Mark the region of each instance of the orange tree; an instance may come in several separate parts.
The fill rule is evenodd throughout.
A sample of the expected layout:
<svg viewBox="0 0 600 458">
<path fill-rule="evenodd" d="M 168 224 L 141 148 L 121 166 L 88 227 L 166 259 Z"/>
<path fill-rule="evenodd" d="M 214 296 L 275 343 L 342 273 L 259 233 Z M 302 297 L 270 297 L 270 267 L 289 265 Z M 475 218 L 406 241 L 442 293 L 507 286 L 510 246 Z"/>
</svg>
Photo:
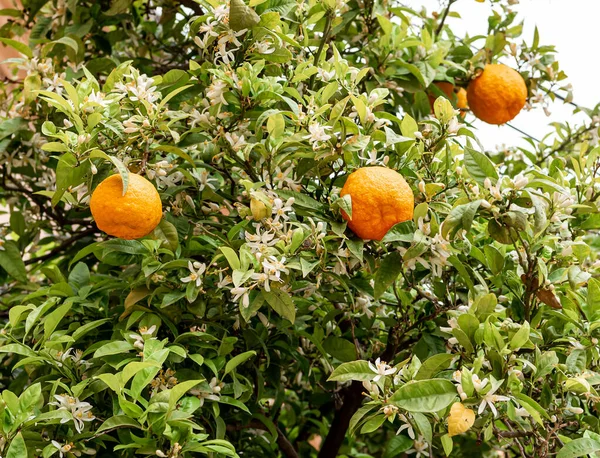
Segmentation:
<svg viewBox="0 0 600 458">
<path fill-rule="evenodd" d="M 22 8 L 1 10 L 7 17 L 0 40 L 21 54 L 9 62 L 22 77 L 4 82 L 0 103 L 0 202 L 3 211 L 0 244 L 1 364 L 0 455 L 11 458 L 44 456 L 275 457 L 586 456 L 600 450 L 599 396 L 600 283 L 598 277 L 600 169 L 597 110 L 579 126 L 555 123 L 550 135 L 525 147 L 486 153 L 465 114 L 465 97 L 480 118 L 501 123 L 556 96 L 569 100 L 570 94 L 551 47 L 542 44 L 537 33 L 528 42 L 520 39 L 522 25 L 508 1 L 495 1 L 486 36 L 457 36 L 446 24 L 454 0 L 434 12 L 412 10 L 393 0 L 230 0 L 52 0 L 24 0 Z"/>
</svg>

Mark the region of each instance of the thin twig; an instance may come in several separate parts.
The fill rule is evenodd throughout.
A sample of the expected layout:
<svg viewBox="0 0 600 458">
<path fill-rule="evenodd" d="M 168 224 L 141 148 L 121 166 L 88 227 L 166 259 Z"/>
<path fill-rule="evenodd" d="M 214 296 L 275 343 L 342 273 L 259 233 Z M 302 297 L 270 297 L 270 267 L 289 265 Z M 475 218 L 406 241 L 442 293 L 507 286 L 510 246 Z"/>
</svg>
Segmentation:
<svg viewBox="0 0 600 458">
<path fill-rule="evenodd" d="M 524 131 L 509 123 L 506 123 L 506 127 L 507 126 L 533 140 L 538 143 L 542 143 L 541 142 L 540 140 Z"/>
<path fill-rule="evenodd" d="M 322 38 L 318 49 L 314 57 L 313 64 L 317 66 L 322 52 L 331 32 L 332 28 L 332 24 L 334 16 L 332 12 L 328 12 L 326 17 L 326 21 L 324 29 Z M 316 74 L 313 74 L 309 81 L 309 88 L 312 89 L 314 84 Z"/>
<path fill-rule="evenodd" d="M 60 253 L 67 248 L 73 244 L 77 241 L 83 238 L 96 232 L 96 228 L 88 228 L 86 230 L 76 234 L 48 252 L 47 254 L 35 258 L 31 258 L 24 261 L 26 265 L 32 264 L 38 262 L 42 262 L 47 260 Z"/>
<path fill-rule="evenodd" d="M 449 0 L 448 5 L 445 9 L 443 13 L 439 24 L 434 35 L 439 36 L 443 28 L 445 22 L 447 18 L 452 4 L 456 2 L 458 0 Z"/>
<path fill-rule="evenodd" d="M 282 430 L 276 425 L 277 437 L 277 442 L 280 448 L 280 449 L 287 458 L 299 458 L 298 454 L 294 447 L 287 437 L 283 434 Z M 246 425 L 228 425 L 226 430 L 233 431 L 237 431 L 245 429 L 258 429 L 268 431 L 268 429 L 263 423 L 259 421 L 254 420 Z"/>
</svg>

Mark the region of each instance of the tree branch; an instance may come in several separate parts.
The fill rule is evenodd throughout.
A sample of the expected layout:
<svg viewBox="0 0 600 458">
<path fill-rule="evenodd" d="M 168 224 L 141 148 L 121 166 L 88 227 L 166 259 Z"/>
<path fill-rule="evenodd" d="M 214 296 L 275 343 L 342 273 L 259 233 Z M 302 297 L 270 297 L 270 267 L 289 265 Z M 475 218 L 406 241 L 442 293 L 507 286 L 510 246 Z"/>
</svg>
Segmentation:
<svg viewBox="0 0 600 458">
<path fill-rule="evenodd" d="M 354 414 L 360 407 L 362 403 L 364 389 L 361 382 L 353 381 L 351 384 L 345 387 L 338 393 L 342 400 L 341 407 L 336 412 L 328 433 L 318 455 L 318 458 L 333 458 L 337 455 L 346 435 L 349 425 L 350 420 Z M 416 328 L 420 325 L 434 319 L 442 313 L 453 307 L 436 307 L 436 310 L 430 314 L 417 320 L 407 327 L 403 328 L 400 323 L 390 328 L 386 347 L 379 356 L 382 360 L 387 361 L 393 360 L 399 349 L 402 344 L 411 344 L 410 340 L 407 341 L 403 339 L 410 331 Z M 435 303 L 440 303 L 437 299 L 429 295 L 425 296 L 419 296 L 433 301 Z"/>
<path fill-rule="evenodd" d="M 453 3 L 454 3 L 458 0 L 449 0 L 448 5 L 444 11 L 440 22 L 436 30 L 435 35 L 438 36 L 441 32 L 448 15 L 451 7 Z"/>
<path fill-rule="evenodd" d="M 77 241 L 97 231 L 94 227 L 86 229 L 86 230 L 76 234 L 72 237 L 66 240 L 62 243 L 45 254 L 41 256 L 35 258 L 31 258 L 24 261 L 26 265 L 32 264 L 38 262 L 42 262 L 47 260 L 60 253 L 67 248 Z"/>
<path fill-rule="evenodd" d="M 203 16 L 204 12 L 201 6 L 193 0 L 181 0 L 180 2 L 182 6 L 186 7 L 193 10 L 196 15 Z"/>
<path fill-rule="evenodd" d="M 280 449 L 287 458 L 300 458 L 297 452 L 292 444 L 279 427 L 275 425 L 277 432 L 277 443 Z M 245 429 L 258 429 L 268 431 L 268 428 L 261 422 L 256 420 L 252 420 L 251 422 L 245 425 L 228 425 L 227 428 L 228 431 L 239 431 Z"/>
</svg>

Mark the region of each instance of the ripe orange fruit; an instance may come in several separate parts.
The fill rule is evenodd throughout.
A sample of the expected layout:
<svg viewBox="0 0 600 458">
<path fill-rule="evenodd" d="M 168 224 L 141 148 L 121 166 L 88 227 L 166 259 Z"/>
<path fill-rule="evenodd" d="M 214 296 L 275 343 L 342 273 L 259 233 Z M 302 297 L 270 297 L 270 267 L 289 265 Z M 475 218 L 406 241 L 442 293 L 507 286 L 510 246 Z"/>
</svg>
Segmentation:
<svg viewBox="0 0 600 458">
<path fill-rule="evenodd" d="M 349 175 L 341 191 L 340 196 L 350 195 L 352 204 L 352 219 L 342 210 L 342 215 L 350 228 L 356 235 L 363 239 L 381 240 L 393 225 L 412 219 L 414 208 L 414 196 L 410 187 L 399 173 L 386 167 L 375 166 L 360 168 Z"/>
<path fill-rule="evenodd" d="M 159 223 L 162 217 L 162 206 L 160 196 L 154 186 L 146 178 L 130 172 L 127 191 L 124 196 L 121 176 L 117 174 L 111 176 L 102 181 L 95 189 L 90 200 L 90 208 L 98 228 L 107 234 L 124 239 L 136 239 L 151 233 Z"/>
<path fill-rule="evenodd" d="M 467 100 L 467 92 L 464 88 L 455 86 L 448 82 L 441 81 L 434 83 L 447 97 L 453 103 L 455 107 L 461 111 L 461 118 L 465 117 L 466 112 L 469 108 Z M 429 94 L 428 97 L 432 113 L 434 109 L 434 103 L 437 98 L 435 94 Z"/>
<path fill-rule="evenodd" d="M 503 124 L 515 118 L 525 105 L 527 98 L 527 88 L 524 80 L 520 74 L 515 70 L 502 64 L 487 64 L 480 76 L 470 82 L 467 92 L 469 107 L 476 117 L 490 124 Z"/>
</svg>

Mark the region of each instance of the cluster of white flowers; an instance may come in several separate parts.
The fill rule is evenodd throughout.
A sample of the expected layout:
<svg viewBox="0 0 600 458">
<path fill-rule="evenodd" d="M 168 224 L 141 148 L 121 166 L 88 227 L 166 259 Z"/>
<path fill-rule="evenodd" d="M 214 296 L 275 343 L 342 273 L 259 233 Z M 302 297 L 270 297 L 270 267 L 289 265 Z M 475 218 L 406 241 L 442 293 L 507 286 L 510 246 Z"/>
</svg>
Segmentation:
<svg viewBox="0 0 600 458">
<path fill-rule="evenodd" d="M 159 99 L 161 95 L 158 91 L 156 87 L 153 79 L 144 74 L 140 74 L 137 70 L 132 69 L 132 73 L 124 76 L 126 82 L 119 82 L 115 84 L 115 90 L 124 94 L 132 101 L 147 102 L 149 107 L 154 109 L 156 106 L 155 104 Z"/>
<path fill-rule="evenodd" d="M 132 333 L 128 336 L 134 341 L 133 346 L 143 352 L 146 339 L 151 339 L 156 331 L 156 327 L 157 326 L 153 325 L 148 328 L 144 326 L 140 327 L 138 331 L 140 333 Z"/>
<path fill-rule="evenodd" d="M 387 362 L 383 361 L 378 357 L 375 362 L 376 363 L 368 362 L 369 367 L 376 375 L 372 379 L 373 382 L 378 382 L 382 378 L 389 375 L 396 373 L 397 369 L 390 366 Z"/>
<path fill-rule="evenodd" d="M 501 387 L 503 380 L 497 381 L 492 377 L 481 380 L 479 376 L 475 374 L 471 374 L 471 382 L 480 400 L 478 411 L 479 416 L 489 407 L 495 417 L 499 416 L 495 403 L 498 402 L 507 402 L 511 400 L 511 397 L 496 394 L 497 390 Z M 456 371 L 453 375 L 453 379 L 460 397 L 462 401 L 468 397 L 463 388 L 462 383 L 462 377 L 465 375 L 460 371 Z"/>
<path fill-rule="evenodd" d="M 74 423 L 76 429 L 78 433 L 82 433 L 84 426 L 84 422 L 94 421 L 95 417 L 92 413 L 92 405 L 86 402 L 81 402 L 78 398 L 67 395 L 54 395 L 54 397 L 57 401 L 48 403 L 51 405 L 58 406 L 58 410 L 68 411 Z M 70 420 L 66 418 L 60 421 L 64 424 Z"/>
<path fill-rule="evenodd" d="M 75 365 L 87 367 L 92 364 L 86 361 L 87 360 L 82 359 L 83 355 L 83 351 L 78 349 L 74 350 L 70 348 L 64 352 L 60 351 L 56 353 L 55 357 L 57 365 L 60 367 L 68 360 L 71 360 Z"/>
<path fill-rule="evenodd" d="M 189 275 L 180 279 L 181 283 L 193 283 L 198 288 L 202 287 L 203 280 L 203 276 L 206 270 L 206 264 L 195 261 L 189 261 L 188 263 Z"/>
<path fill-rule="evenodd" d="M 219 381 L 216 377 L 213 377 L 208 385 L 208 390 L 195 388 L 189 391 L 189 395 L 190 394 L 197 397 L 200 401 L 200 406 L 203 406 L 205 400 L 219 401 L 221 391 L 225 383 Z"/>
<path fill-rule="evenodd" d="M 232 30 L 229 26 L 229 15 L 230 11 L 229 4 L 222 4 L 213 9 L 213 15 L 207 17 L 205 21 L 198 29 L 198 35 L 194 39 L 195 44 L 203 51 L 210 51 L 210 46 L 214 44 L 214 63 L 218 64 L 221 62 L 226 65 L 231 64 L 235 59 L 235 53 L 242 45 L 238 38 L 244 35 L 247 31 L 247 29 L 236 31 Z M 255 50 L 261 54 L 269 54 L 275 51 L 267 40 L 254 45 Z"/>
<path fill-rule="evenodd" d="M 438 277 L 442 277 L 443 269 L 448 263 L 448 259 L 452 254 L 450 242 L 446 239 L 438 232 L 432 238 L 430 224 L 420 217 L 417 223 L 419 233 L 421 240 L 428 250 L 417 256 L 405 260 L 405 266 L 407 269 L 414 270 L 418 263 L 427 269 L 431 270 L 433 276 Z M 398 249 L 402 257 L 408 252 L 409 248 L 402 247 Z"/>
<path fill-rule="evenodd" d="M 289 189 L 298 192 L 302 189 L 300 183 L 295 180 L 293 176 L 294 172 L 294 166 L 290 163 L 286 164 L 283 164 L 274 168 L 274 172 L 272 174 L 265 170 L 262 177 L 263 181 L 265 182 L 268 189 Z"/>
<path fill-rule="evenodd" d="M 231 277 L 227 276 L 220 282 L 220 286 L 229 288 L 230 293 L 234 302 L 238 302 L 242 307 L 249 307 L 249 293 L 257 288 L 270 292 L 272 283 L 280 284 L 282 289 L 286 288 L 283 277 L 289 274 L 289 269 L 286 265 L 286 257 L 281 255 L 275 245 L 281 242 L 288 244 L 291 239 L 292 230 L 289 221 L 290 215 L 293 211 L 294 198 L 285 201 L 271 194 L 272 203 L 271 208 L 271 214 L 260 222 L 254 223 L 254 232 L 245 232 L 245 246 L 255 259 L 255 268 L 241 277 L 235 275 L 235 280 Z"/>
<path fill-rule="evenodd" d="M 303 138 L 310 140 L 313 150 L 318 150 L 322 145 L 325 142 L 333 137 L 326 132 L 332 129 L 332 127 L 323 125 L 315 121 L 308 126 L 309 134 Z"/>
</svg>

